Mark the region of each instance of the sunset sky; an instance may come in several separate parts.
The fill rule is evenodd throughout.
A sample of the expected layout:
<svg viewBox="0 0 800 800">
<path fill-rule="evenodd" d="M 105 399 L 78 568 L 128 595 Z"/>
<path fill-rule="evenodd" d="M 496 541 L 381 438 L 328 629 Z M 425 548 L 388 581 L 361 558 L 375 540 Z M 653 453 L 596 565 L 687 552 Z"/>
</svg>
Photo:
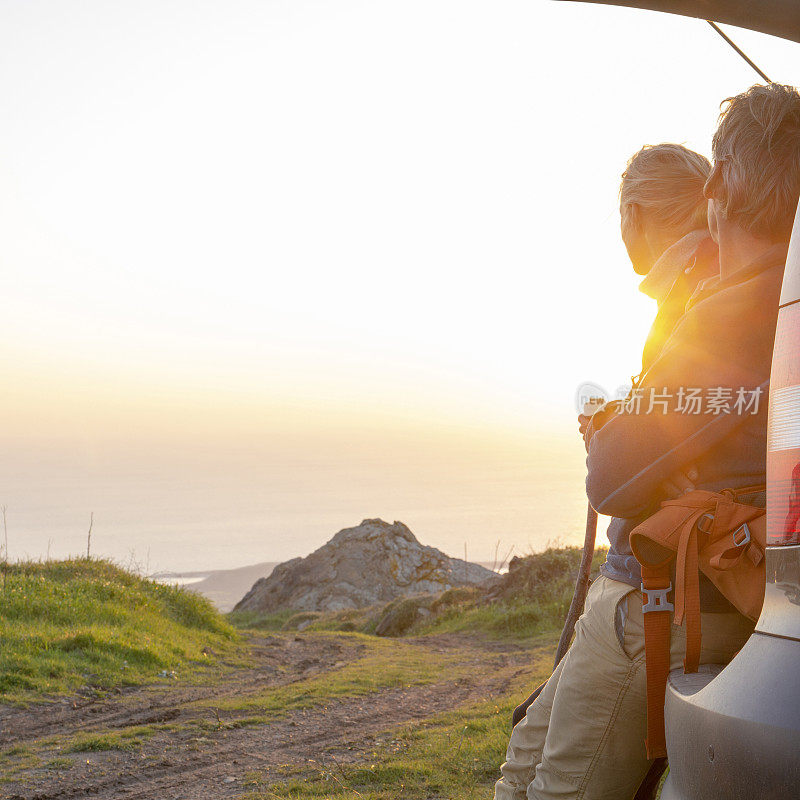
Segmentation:
<svg viewBox="0 0 800 800">
<path fill-rule="evenodd" d="M 677 140 L 708 154 L 720 101 L 756 82 L 753 72 L 703 22 L 644 12 L 541 0 L 273 0 L 84 2 L 1 0 L 0 13 L 0 256 L 3 270 L 0 504 L 7 504 L 11 556 L 63 555 L 81 549 L 90 510 L 97 516 L 97 552 L 172 568 L 229 566 L 306 554 L 339 529 L 370 515 L 402 518 L 427 543 L 489 561 L 498 540 L 521 547 L 581 539 L 583 453 L 574 428 L 574 393 L 581 381 L 594 380 L 612 391 L 636 371 L 654 308 L 638 291 L 618 233 L 617 189 L 627 158 L 643 144 Z M 797 45 L 729 27 L 731 34 L 774 80 L 800 81 Z"/>
</svg>

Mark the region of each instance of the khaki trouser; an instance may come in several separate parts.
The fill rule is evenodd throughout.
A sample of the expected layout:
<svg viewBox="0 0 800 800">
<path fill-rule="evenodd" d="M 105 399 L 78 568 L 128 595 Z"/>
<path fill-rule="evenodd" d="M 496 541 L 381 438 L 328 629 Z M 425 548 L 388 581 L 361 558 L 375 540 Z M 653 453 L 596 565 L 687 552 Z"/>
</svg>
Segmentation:
<svg viewBox="0 0 800 800">
<path fill-rule="evenodd" d="M 649 767 L 644 744 L 646 732 L 646 694 L 643 617 L 640 592 L 625 584 L 602 576 L 593 583 L 588 594 L 586 609 L 577 623 L 573 644 L 524 718 L 514 727 L 495 792 L 495 800 L 580 800 L 631 800 Z M 702 614 L 702 642 L 701 663 L 727 663 L 745 643 L 754 624 L 738 614 Z M 671 670 L 682 666 L 685 649 L 685 629 L 672 625 Z"/>
</svg>

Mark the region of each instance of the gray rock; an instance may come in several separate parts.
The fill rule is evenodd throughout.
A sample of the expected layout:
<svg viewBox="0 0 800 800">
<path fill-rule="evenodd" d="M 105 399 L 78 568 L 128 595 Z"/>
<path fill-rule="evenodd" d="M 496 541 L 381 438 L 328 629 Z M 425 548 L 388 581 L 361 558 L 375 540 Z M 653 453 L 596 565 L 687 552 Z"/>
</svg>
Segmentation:
<svg viewBox="0 0 800 800">
<path fill-rule="evenodd" d="M 258 580 L 234 609 L 269 613 L 285 609 L 301 611 L 336 611 L 370 606 L 413 595 L 438 593 L 456 586 L 484 585 L 497 580 L 497 575 L 482 566 L 450 557 L 435 548 L 422 545 L 402 522 L 388 523 L 379 519 L 366 519 L 358 526 L 339 531 L 329 542 L 305 558 L 296 558 L 277 566 L 269 576 Z"/>
</svg>

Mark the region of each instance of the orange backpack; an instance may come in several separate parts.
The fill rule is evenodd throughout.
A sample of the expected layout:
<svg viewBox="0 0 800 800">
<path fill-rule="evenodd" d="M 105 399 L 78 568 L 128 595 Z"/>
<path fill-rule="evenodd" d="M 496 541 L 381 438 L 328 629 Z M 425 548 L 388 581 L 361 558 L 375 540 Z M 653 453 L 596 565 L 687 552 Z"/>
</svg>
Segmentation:
<svg viewBox="0 0 800 800">
<path fill-rule="evenodd" d="M 673 611 L 675 624 L 686 624 L 685 673 L 697 672 L 699 666 L 701 643 L 699 584 L 701 571 L 741 613 L 754 620 L 758 619 L 763 601 L 765 586 L 764 554 L 766 539 L 765 509 L 738 502 L 738 497 L 764 492 L 764 486 L 717 492 L 694 490 L 676 499 L 663 502 L 660 510 L 635 528 L 629 536 L 632 552 L 641 566 L 644 620 L 647 691 L 647 752 L 650 759 L 666 756 L 664 721 L 665 694 L 670 664 L 670 615 Z M 673 565 L 675 574 L 674 605 L 667 599 L 672 587 Z"/>
</svg>

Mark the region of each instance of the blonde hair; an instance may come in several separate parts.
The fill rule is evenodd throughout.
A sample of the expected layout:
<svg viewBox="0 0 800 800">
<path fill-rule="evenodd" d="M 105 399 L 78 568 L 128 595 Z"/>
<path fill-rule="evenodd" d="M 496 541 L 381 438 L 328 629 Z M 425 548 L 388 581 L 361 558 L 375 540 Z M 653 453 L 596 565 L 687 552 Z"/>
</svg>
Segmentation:
<svg viewBox="0 0 800 800">
<path fill-rule="evenodd" d="M 641 214 L 645 213 L 651 222 L 665 231 L 673 232 L 676 240 L 693 230 L 707 227 L 706 214 L 707 204 L 703 190 L 711 170 L 711 164 L 707 158 L 681 145 L 668 143 L 644 147 L 631 157 L 622 176 L 620 191 L 620 211 L 623 232 L 641 229 Z"/>
<path fill-rule="evenodd" d="M 714 135 L 712 146 L 715 164 L 706 186 L 706 196 L 714 199 L 725 217 L 757 237 L 788 242 L 800 192 L 800 93 L 791 86 L 770 84 L 753 86 L 745 92 L 724 101 L 718 129 Z"/>
</svg>

